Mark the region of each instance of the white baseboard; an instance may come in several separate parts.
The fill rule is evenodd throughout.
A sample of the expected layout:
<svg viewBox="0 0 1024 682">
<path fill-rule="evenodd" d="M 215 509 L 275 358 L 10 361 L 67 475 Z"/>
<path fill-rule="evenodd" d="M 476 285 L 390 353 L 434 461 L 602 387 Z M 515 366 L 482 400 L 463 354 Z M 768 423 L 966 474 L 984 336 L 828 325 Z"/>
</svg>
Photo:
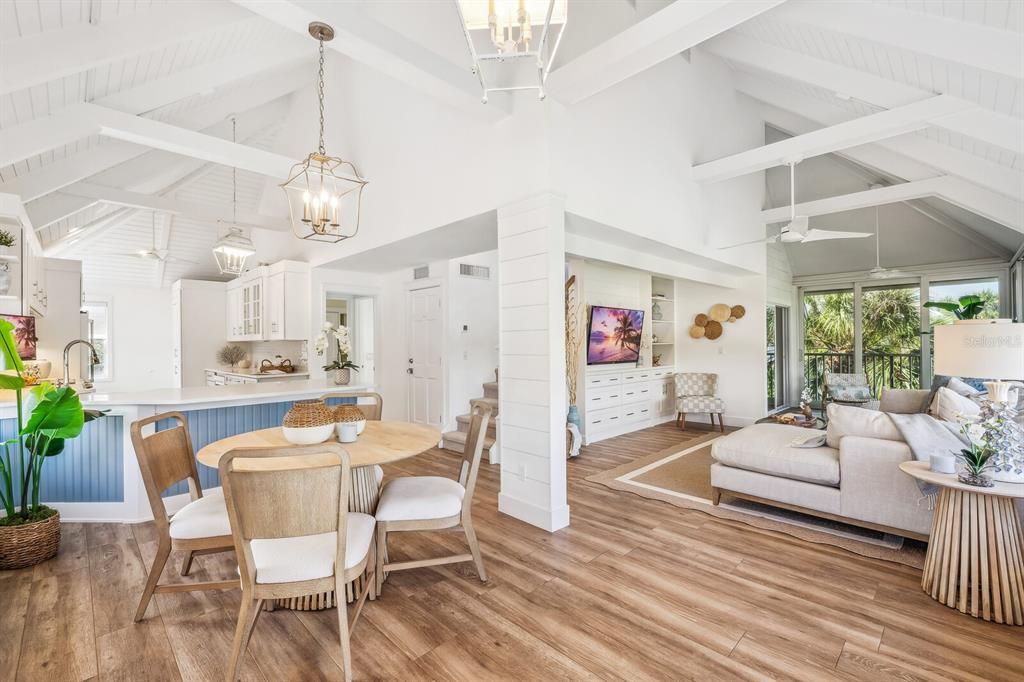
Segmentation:
<svg viewBox="0 0 1024 682">
<path fill-rule="evenodd" d="M 125 503 L 119 502 L 111 503 L 46 503 L 60 512 L 62 522 L 77 523 L 122 523 L 131 524 L 147 522 L 153 519 L 152 513 L 148 513 L 143 515 L 133 514 Z M 172 515 L 178 511 L 190 501 L 189 493 L 184 493 L 164 498 L 164 503 L 168 514 Z M 205 489 L 204 494 L 220 490 L 220 487 Z"/>
<path fill-rule="evenodd" d="M 550 532 L 569 526 L 569 506 L 565 505 L 557 509 L 551 510 L 545 509 L 511 496 L 505 493 L 499 493 L 498 500 L 498 508 L 500 512 Z"/>
</svg>

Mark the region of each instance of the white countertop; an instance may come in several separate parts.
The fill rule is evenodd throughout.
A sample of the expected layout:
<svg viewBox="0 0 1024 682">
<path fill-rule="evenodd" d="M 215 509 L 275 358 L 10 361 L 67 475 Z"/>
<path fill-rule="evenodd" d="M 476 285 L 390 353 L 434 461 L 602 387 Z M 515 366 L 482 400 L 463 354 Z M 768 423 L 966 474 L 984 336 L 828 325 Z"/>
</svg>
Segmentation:
<svg viewBox="0 0 1024 682">
<path fill-rule="evenodd" d="M 297 370 L 291 373 L 279 372 L 260 372 L 257 368 L 240 369 L 206 368 L 204 371 L 209 372 L 213 372 L 220 375 L 262 379 L 271 378 L 283 378 L 304 376 L 307 377 L 311 374 L 308 370 Z"/>
<path fill-rule="evenodd" d="M 339 386 L 326 379 L 297 379 L 289 381 L 180 388 L 170 388 L 137 392 L 106 393 L 102 391 L 83 397 L 83 403 L 89 407 L 140 405 L 181 406 L 207 405 L 213 407 L 218 405 L 281 402 L 291 400 L 318 397 L 327 392 L 345 392 L 373 390 L 372 386 L 361 385 Z"/>
</svg>

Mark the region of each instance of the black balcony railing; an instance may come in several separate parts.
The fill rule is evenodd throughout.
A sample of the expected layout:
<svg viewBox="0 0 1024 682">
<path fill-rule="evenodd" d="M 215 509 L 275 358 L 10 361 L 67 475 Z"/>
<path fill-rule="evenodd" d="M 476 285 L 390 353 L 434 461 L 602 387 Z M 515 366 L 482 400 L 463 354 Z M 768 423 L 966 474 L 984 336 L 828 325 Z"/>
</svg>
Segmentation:
<svg viewBox="0 0 1024 682">
<path fill-rule="evenodd" d="M 892 353 L 865 353 L 863 357 L 863 369 L 873 394 L 877 399 L 884 388 L 919 388 L 921 384 L 921 353 L 896 354 Z M 853 353 L 816 353 L 804 352 L 804 385 L 810 388 L 813 404 L 817 406 L 821 404 L 823 391 L 823 381 L 825 373 L 855 373 L 855 361 Z"/>
<path fill-rule="evenodd" d="M 776 386 L 776 357 L 774 349 L 767 350 L 767 406 L 768 410 L 772 410 L 777 407 Z"/>
</svg>

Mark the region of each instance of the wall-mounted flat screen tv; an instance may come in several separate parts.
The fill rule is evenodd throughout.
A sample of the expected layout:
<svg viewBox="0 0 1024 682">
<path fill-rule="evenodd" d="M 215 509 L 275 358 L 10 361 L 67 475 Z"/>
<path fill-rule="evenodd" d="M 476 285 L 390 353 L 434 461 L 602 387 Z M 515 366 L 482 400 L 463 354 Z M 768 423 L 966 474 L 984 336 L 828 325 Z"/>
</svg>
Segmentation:
<svg viewBox="0 0 1024 682">
<path fill-rule="evenodd" d="M 588 331 L 587 365 L 626 363 L 636 363 L 639 358 L 644 316 L 644 310 L 607 307 L 594 305 L 591 309 Z"/>
<path fill-rule="evenodd" d="M 3 314 L 0 318 L 4 319 L 10 322 L 14 325 L 14 336 L 18 354 L 22 360 L 35 360 L 37 339 L 35 331 L 35 320 L 33 316 L 10 315 Z"/>
</svg>

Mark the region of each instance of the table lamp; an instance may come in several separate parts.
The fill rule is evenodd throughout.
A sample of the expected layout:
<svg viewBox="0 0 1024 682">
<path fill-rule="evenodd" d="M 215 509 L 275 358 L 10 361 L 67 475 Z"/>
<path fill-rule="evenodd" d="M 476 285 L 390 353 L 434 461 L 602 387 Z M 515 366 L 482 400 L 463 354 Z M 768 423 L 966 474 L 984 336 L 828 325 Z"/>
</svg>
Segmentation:
<svg viewBox="0 0 1024 682">
<path fill-rule="evenodd" d="M 961 377 L 973 377 L 986 379 L 985 383 L 989 399 L 994 402 L 1006 403 L 1010 386 L 1005 380 L 1024 380 L 1024 323 L 987 320 L 982 321 L 963 321 L 947 325 L 938 325 L 933 328 L 934 342 L 934 370 L 936 374 Z"/>
</svg>

